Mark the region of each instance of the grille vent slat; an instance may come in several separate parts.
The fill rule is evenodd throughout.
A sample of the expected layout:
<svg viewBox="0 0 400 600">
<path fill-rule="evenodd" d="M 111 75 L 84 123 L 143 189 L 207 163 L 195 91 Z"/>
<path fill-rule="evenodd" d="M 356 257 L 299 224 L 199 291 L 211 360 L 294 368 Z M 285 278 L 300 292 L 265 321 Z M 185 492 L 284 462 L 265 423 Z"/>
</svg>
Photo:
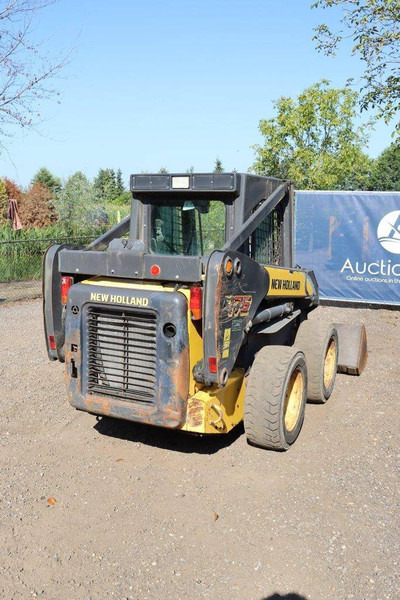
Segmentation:
<svg viewBox="0 0 400 600">
<path fill-rule="evenodd" d="M 92 355 L 93 365 L 99 364 L 101 365 L 103 361 L 103 355 L 93 350 Z M 111 364 L 121 365 L 120 360 L 118 360 L 119 356 L 118 354 L 109 354 L 109 358 L 108 362 Z M 148 358 L 147 356 L 140 358 L 136 355 L 135 360 L 140 363 L 141 362 L 146 364 L 150 363 L 154 363 L 156 362 L 154 358 Z M 115 358 L 116 360 L 112 360 Z"/>
<path fill-rule="evenodd" d="M 97 347 L 100 341 L 102 344 L 102 346 L 107 347 L 110 351 L 116 346 L 118 349 L 120 346 L 120 342 L 111 341 L 107 337 L 105 340 L 104 336 L 99 335 L 94 338 L 90 337 L 88 342 L 96 347 Z M 152 354 L 155 348 L 155 344 L 135 343 L 134 344 L 133 339 L 130 348 L 131 351 L 138 349 L 144 354 Z M 113 340 L 116 338 L 114 336 Z"/>
<path fill-rule="evenodd" d="M 112 332 L 114 331 L 118 331 L 122 325 L 128 330 L 134 330 L 142 332 L 143 335 L 147 335 L 151 336 L 155 329 L 154 327 L 149 328 L 144 326 L 145 325 L 141 323 L 133 324 L 128 324 L 123 322 L 111 321 L 110 322 L 106 321 L 95 321 L 91 320 L 90 322 L 92 326 L 93 330 L 101 329 L 105 325 L 107 325 L 108 331 Z"/>
<path fill-rule="evenodd" d="M 109 363 L 114 365 L 113 369 L 117 371 L 125 371 L 125 368 L 122 366 L 118 366 L 121 364 L 117 361 L 108 360 Z M 93 368 L 96 372 L 96 370 L 100 370 L 104 367 L 102 361 L 96 359 L 94 360 L 93 361 Z M 153 374 L 154 370 L 153 368 L 146 366 L 147 367 L 141 366 L 141 370 L 144 374 L 147 373 L 151 375 Z"/>
<path fill-rule="evenodd" d="M 132 401 L 137 401 L 152 404 L 155 398 L 156 368 L 156 347 L 157 317 L 153 311 L 143 309 L 137 310 L 111 310 L 105 307 L 89 306 L 88 311 L 87 327 L 88 341 L 88 392 L 100 394 Z"/>
</svg>

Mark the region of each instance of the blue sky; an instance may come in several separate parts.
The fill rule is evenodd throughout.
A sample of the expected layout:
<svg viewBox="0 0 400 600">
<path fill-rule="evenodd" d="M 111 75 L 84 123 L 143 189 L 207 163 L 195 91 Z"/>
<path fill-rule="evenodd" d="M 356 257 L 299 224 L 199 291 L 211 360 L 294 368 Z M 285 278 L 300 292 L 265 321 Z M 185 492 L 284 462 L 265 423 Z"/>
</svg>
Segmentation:
<svg viewBox="0 0 400 600">
<path fill-rule="evenodd" d="M 2 153 L 0 171 L 25 186 L 42 165 L 64 178 L 81 169 L 90 177 L 95 176 L 99 168 L 121 168 L 126 181 L 131 172 L 156 171 L 162 166 L 171 171 L 183 171 L 192 166 L 198 171 L 211 171 L 217 154 L 226 169 L 247 170 L 253 162 L 254 154 L 251 146 L 261 141 L 258 131 L 259 120 L 273 115 L 272 101 L 282 95 L 295 97 L 306 87 L 325 77 L 338 87 L 343 85 L 348 77 L 359 77 L 362 65 L 344 49 L 332 60 L 315 52 L 311 29 L 324 20 L 333 25 L 339 12 L 310 10 L 311 0 L 130 0 L 61 0 L 42 12 L 35 23 L 35 37 L 47 39 L 46 46 L 50 52 L 73 50 L 70 62 L 57 83 L 61 91 L 61 104 L 47 103 L 42 106 L 44 121 L 39 127 L 40 133 L 19 134 L 9 146 L 9 155 Z M 374 157 L 390 144 L 392 128 L 379 124 L 371 137 L 369 152 Z"/>
</svg>

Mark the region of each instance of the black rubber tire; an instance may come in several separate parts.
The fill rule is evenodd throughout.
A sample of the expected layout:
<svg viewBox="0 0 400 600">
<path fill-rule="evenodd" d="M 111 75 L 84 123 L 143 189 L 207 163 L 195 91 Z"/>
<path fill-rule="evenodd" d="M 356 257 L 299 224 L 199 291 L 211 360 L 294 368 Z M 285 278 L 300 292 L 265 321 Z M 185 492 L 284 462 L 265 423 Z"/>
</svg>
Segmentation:
<svg viewBox="0 0 400 600">
<path fill-rule="evenodd" d="M 302 322 L 296 335 L 295 344 L 305 355 L 307 364 L 308 376 L 308 386 L 307 397 L 310 402 L 322 404 L 325 403 L 331 395 L 334 387 L 337 369 L 339 348 L 338 339 L 338 334 L 334 324 L 323 322 L 306 320 Z M 324 382 L 324 375 L 325 357 L 327 353 L 328 347 L 333 339 L 336 345 L 336 356 L 332 379 L 328 388 Z"/>
<path fill-rule="evenodd" d="M 266 346 L 257 353 L 249 377 L 247 385 L 244 412 L 244 426 L 248 442 L 263 448 L 278 450 L 287 450 L 298 437 L 303 423 L 306 400 L 307 382 L 307 372 L 305 356 L 300 350 L 294 347 L 280 346 Z M 301 371 L 303 378 L 303 390 L 300 408 L 295 425 L 289 433 L 285 427 L 285 408 L 286 392 L 292 375 L 297 369 Z"/>
</svg>

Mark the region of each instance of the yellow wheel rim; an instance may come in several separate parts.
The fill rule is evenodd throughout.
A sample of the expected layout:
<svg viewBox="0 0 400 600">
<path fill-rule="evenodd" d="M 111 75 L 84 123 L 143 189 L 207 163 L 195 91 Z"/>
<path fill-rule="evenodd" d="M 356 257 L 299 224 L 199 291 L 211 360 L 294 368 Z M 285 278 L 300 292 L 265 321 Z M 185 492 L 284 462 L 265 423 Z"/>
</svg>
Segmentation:
<svg viewBox="0 0 400 600">
<path fill-rule="evenodd" d="M 325 389 L 329 389 L 330 386 L 334 377 L 335 372 L 336 360 L 336 343 L 335 338 L 331 338 L 327 350 L 325 357 L 324 366 L 324 383 Z"/>
<path fill-rule="evenodd" d="M 284 418 L 285 427 L 288 432 L 292 432 L 297 424 L 303 401 L 304 385 L 304 380 L 302 370 L 297 369 L 292 373 L 286 393 L 285 401 Z"/>
</svg>

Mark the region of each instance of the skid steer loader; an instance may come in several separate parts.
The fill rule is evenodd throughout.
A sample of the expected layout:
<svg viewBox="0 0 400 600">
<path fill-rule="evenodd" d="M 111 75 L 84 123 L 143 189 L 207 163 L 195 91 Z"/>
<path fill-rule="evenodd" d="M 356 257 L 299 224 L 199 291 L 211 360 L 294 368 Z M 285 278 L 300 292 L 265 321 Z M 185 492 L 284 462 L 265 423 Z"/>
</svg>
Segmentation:
<svg viewBox="0 0 400 600">
<path fill-rule="evenodd" d="M 291 182 L 242 173 L 131 175 L 132 206 L 130 215 L 85 248 L 66 244 L 50 246 L 44 258 L 43 285 L 45 336 L 49 359 L 63 361 L 70 404 L 81 411 L 200 434 L 226 434 L 243 420 L 248 442 L 266 448 L 285 450 L 297 439 L 303 422 L 306 400 L 323 403 L 331 396 L 338 367 L 359 374 L 366 362 L 366 340 L 364 327 L 353 328 L 351 337 L 352 351 L 346 353 L 347 364 L 340 364 L 339 344 L 349 338 L 343 325 L 339 336 L 336 325 L 306 318 L 319 305 L 318 286 L 313 272 L 293 266 L 293 188 Z"/>
</svg>

